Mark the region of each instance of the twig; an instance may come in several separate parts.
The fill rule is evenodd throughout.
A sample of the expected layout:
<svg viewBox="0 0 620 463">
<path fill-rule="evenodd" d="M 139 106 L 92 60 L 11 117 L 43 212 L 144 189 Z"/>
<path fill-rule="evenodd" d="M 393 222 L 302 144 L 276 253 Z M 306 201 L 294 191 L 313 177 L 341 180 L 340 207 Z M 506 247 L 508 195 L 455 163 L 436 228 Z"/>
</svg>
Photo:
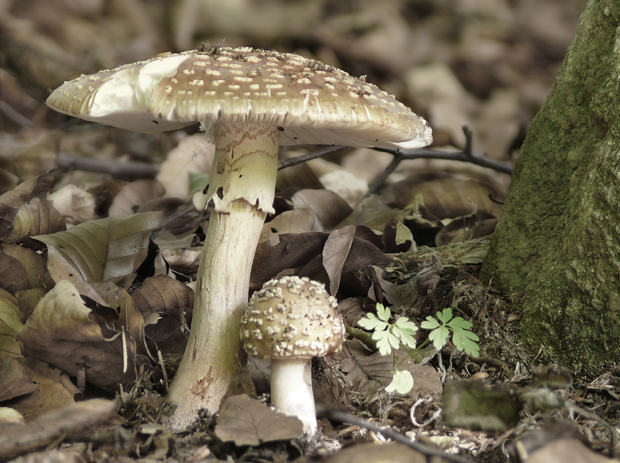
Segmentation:
<svg viewBox="0 0 620 463">
<path fill-rule="evenodd" d="M 330 154 L 340 151 L 346 148 L 345 146 L 329 146 L 329 147 L 321 149 L 296 157 L 285 160 L 279 163 L 278 170 L 300 164 L 319 157 L 323 157 Z"/>
<path fill-rule="evenodd" d="M 152 163 L 131 161 L 125 162 L 121 162 L 114 160 L 99 159 L 91 157 L 81 156 L 71 154 L 64 152 L 60 152 L 57 161 L 59 168 L 65 171 L 70 170 L 78 170 L 110 174 L 116 178 L 120 178 L 128 180 L 137 179 L 150 179 L 155 178 L 159 170 L 157 166 Z"/>
<path fill-rule="evenodd" d="M 432 159 L 456 161 L 469 163 L 492 169 L 499 172 L 511 175 L 513 170 L 511 165 L 480 156 L 472 152 L 472 142 L 473 134 L 466 125 L 463 129 L 466 139 L 465 150 L 453 152 L 428 149 L 403 150 L 393 149 L 375 148 L 379 151 L 390 153 L 394 156 L 393 160 L 386 168 L 371 184 L 365 198 L 379 191 L 388 177 L 403 160 L 422 159 Z"/>
<path fill-rule="evenodd" d="M 427 456 L 443 458 L 447 460 L 459 463 L 471 463 L 471 460 L 457 455 L 448 454 L 437 449 L 412 440 L 406 436 L 390 428 L 385 428 L 369 422 L 361 418 L 339 410 L 331 409 L 323 406 L 317 405 L 317 416 L 344 423 L 355 425 L 383 435 L 397 442 L 404 444 L 413 449 Z"/>
</svg>

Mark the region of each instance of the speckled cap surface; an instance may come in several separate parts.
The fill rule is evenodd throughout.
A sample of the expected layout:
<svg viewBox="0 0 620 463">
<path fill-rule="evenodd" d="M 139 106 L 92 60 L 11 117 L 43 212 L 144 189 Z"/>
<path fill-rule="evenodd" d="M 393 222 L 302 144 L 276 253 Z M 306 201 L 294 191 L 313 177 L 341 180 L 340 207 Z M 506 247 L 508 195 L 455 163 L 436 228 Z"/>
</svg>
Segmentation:
<svg viewBox="0 0 620 463">
<path fill-rule="evenodd" d="M 278 280 L 271 280 L 264 284 L 263 288 L 252 295 L 241 321 L 241 338 L 245 351 L 254 357 L 284 359 L 282 358 L 299 359 L 330 355 L 340 350 L 344 337 L 345 329 L 341 318 L 337 311 L 337 301 L 327 293 L 324 285 L 306 278 L 292 277 L 284 277 Z"/>
<path fill-rule="evenodd" d="M 293 54 L 247 48 L 209 47 L 205 49 L 164 55 L 78 78 L 64 83 L 50 95 L 46 103 L 55 110 L 88 120 L 140 132 L 155 132 L 177 129 L 198 121 L 202 123 L 208 133 L 219 123 L 243 123 L 251 120 L 277 126 L 280 131 L 280 145 L 313 144 L 326 144 L 391 148 L 418 148 L 432 143 L 431 130 L 425 121 L 392 96 L 373 85 L 331 66 Z"/>
</svg>

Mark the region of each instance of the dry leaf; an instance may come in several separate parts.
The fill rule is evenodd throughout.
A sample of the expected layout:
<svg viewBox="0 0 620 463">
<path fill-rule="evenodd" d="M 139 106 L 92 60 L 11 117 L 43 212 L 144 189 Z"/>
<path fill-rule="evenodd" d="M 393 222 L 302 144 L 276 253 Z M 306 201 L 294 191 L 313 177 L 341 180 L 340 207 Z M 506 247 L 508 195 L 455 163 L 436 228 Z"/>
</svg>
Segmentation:
<svg viewBox="0 0 620 463">
<path fill-rule="evenodd" d="M 143 205 L 149 201 L 156 198 L 161 198 L 165 192 L 165 187 L 159 182 L 154 180 L 140 179 L 124 185 L 114 198 L 107 214 L 111 217 L 134 214 Z"/>
<path fill-rule="evenodd" d="M 307 189 L 296 192 L 291 198 L 295 209 L 300 209 L 307 208 L 312 210 L 326 229 L 329 229 L 334 227 L 352 212 L 351 208 L 342 198 L 332 191 L 328 190 L 313 190 Z"/>
<path fill-rule="evenodd" d="M 103 423 L 117 415 L 115 414 L 117 405 L 115 401 L 99 399 L 93 399 L 73 404 L 50 412 L 40 417 L 34 422 L 23 425 L 15 425 L 4 427 L 0 440 L 0 459 L 14 458 L 22 453 L 30 451 L 34 448 L 45 446 L 52 443 L 62 436 L 73 432 L 82 431 L 88 427 Z"/>
<path fill-rule="evenodd" d="M 385 356 L 377 352 L 371 354 L 359 341 L 355 340 L 346 344 L 341 353 L 336 355 L 336 359 L 340 360 L 339 369 L 343 372 L 355 391 L 361 394 L 364 400 L 372 399 L 375 393 L 391 382 L 393 378 L 394 358 L 391 354 Z M 405 351 L 396 351 L 396 357 L 403 360 L 398 366 L 398 370 L 410 372 L 414 380 L 414 388 L 405 395 L 412 398 L 432 396 L 436 398 L 441 396 L 443 389 L 440 377 L 434 368 L 426 364 L 437 352 L 432 350 L 427 352 L 422 352 L 419 359 L 419 363 L 414 363 Z"/>
<path fill-rule="evenodd" d="M 21 357 L 20 343 L 15 338 L 16 334 L 23 326 L 21 319 L 21 313 L 16 300 L 13 296 L 3 289 L 0 289 L 0 359 L 8 357 Z"/>
<path fill-rule="evenodd" d="M 95 198 L 92 194 L 72 184 L 68 184 L 49 195 L 48 199 L 56 210 L 64 217 L 68 224 L 76 224 L 94 219 L 95 215 Z"/>
<path fill-rule="evenodd" d="M 21 290 L 25 290 L 35 288 L 48 288 L 54 285 L 47 270 L 45 257 L 31 249 L 22 246 L 14 245 L 3 245 L 0 251 L 0 287 L 5 289 L 14 294 Z"/>
<path fill-rule="evenodd" d="M 330 291 L 330 295 L 336 295 L 339 287 L 343 268 L 348 257 L 355 235 L 356 229 L 356 225 L 348 225 L 333 231 L 329 235 L 322 252 L 323 265 L 329 277 Z"/>
<path fill-rule="evenodd" d="M 46 196 L 54 179 L 55 172 L 50 171 L 34 179 L 29 180 L 20 184 L 12 190 L 0 195 L 0 241 L 9 242 L 15 241 L 21 237 L 21 231 L 22 226 L 21 221 L 18 216 L 20 209 L 33 199 L 41 199 Z M 18 227 L 18 231 L 13 229 Z"/>
<path fill-rule="evenodd" d="M 19 290 L 27 289 L 29 284 L 26 271 L 18 259 L 9 255 L 5 252 L 7 246 L 0 247 L 0 288 L 5 289 L 12 294 Z"/>
<path fill-rule="evenodd" d="M 67 376 L 59 370 L 51 367 L 46 363 L 37 360 L 33 358 L 21 358 L 17 359 L 5 359 L 0 366 L 4 372 L 4 366 L 11 375 L 9 382 L 4 386 L 21 389 L 11 391 L 18 395 L 10 401 L 10 405 L 22 414 L 27 421 L 35 419 L 41 415 L 57 408 L 74 403 L 74 397 L 79 391 Z"/>
<path fill-rule="evenodd" d="M 193 291 L 186 285 L 165 275 L 159 275 L 146 279 L 142 285 L 130 294 L 145 321 L 145 333 L 148 338 L 154 341 L 163 353 L 179 355 L 183 355 L 188 337 L 188 328 L 190 324 L 194 299 Z"/>
<path fill-rule="evenodd" d="M 215 430 L 216 435 L 223 441 L 232 441 L 238 446 L 250 445 L 256 446 L 264 442 L 295 439 L 301 436 L 303 430 L 301 421 L 295 417 L 288 416 L 274 411 L 261 402 L 244 395 L 236 395 L 228 398 L 222 407 Z"/>
<path fill-rule="evenodd" d="M 203 133 L 198 133 L 189 136 L 180 141 L 176 147 L 167 154 L 166 159 L 161 165 L 156 178 L 165 188 L 165 197 L 173 197 L 187 199 L 190 194 L 189 181 L 190 177 L 190 173 L 207 174 L 211 166 L 214 154 L 214 145 L 207 141 Z"/>
<path fill-rule="evenodd" d="M 47 266 L 56 283 L 68 278 L 66 268 L 73 268 L 76 273 L 74 280 L 78 278 L 88 282 L 110 282 L 127 289 L 135 277 L 134 273 L 147 255 L 150 236 L 154 228 L 160 223 L 161 213 L 151 212 L 85 222 L 65 231 L 49 235 L 38 236 L 34 238 L 45 243 L 49 248 L 54 248 L 58 253 L 53 258 L 65 260 L 66 265 L 53 263 Z"/>
<path fill-rule="evenodd" d="M 352 445 L 337 452 L 326 459 L 323 463 L 362 463 L 366 462 L 385 463 L 427 463 L 429 460 L 438 463 L 443 460 L 432 458 L 427 458 L 427 456 L 401 443 L 392 442 L 382 445 L 378 445 L 373 442 L 367 442 L 355 445 Z"/>
<path fill-rule="evenodd" d="M 18 339 L 22 342 L 25 355 L 40 359 L 75 377 L 84 372 L 87 381 L 102 388 L 116 389 L 119 384 L 128 384 L 135 380 L 138 350 L 143 348 L 141 317 L 135 306 L 128 306 L 133 301 L 119 289 L 119 309 L 96 306 L 92 309 L 87 307 L 74 286 L 67 280 L 58 283 L 48 294 L 43 297 L 18 335 Z"/>
</svg>

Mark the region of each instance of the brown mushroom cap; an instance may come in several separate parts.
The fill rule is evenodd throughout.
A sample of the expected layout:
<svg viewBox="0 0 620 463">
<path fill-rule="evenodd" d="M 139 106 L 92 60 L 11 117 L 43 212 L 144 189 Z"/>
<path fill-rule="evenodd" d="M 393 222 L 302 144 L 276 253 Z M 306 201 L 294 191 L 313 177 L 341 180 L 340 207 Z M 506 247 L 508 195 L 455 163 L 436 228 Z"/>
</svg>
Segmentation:
<svg viewBox="0 0 620 463">
<path fill-rule="evenodd" d="M 344 325 L 337 311 L 337 301 L 327 293 L 324 285 L 306 278 L 292 277 L 284 277 L 278 280 L 270 280 L 258 291 L 253 294 L 242 318 L 241 337 L 245 351 L 255 357 L 283 359 L 299 359 L 330 355 L 340 350 L 344 336 Z"/>
<path fill-rule="evenodd" d="M 146 60 L 85 76 L 66 82 L 50 95 L 46 103 L 58 111 L 88 120 L 140 132 L 156 132 L 177 129 L 195 122 L 201 122 L 208 134 L 219 123 L 245 123 L 251 120 L 280 128 L 280 145 L 313 144 L 338 144 L 350 146 L 372 146 L 388 148 L 415 148 L 428 145 L 432 140 L 431 130 L 426 123 L 393 97 L 375 86 L 331 66 L 293 54 L 244 48 L 227 48 L 213 47 L 207 50 L 194 50 L 181 53 L 160 55 Z"/>
</svg>

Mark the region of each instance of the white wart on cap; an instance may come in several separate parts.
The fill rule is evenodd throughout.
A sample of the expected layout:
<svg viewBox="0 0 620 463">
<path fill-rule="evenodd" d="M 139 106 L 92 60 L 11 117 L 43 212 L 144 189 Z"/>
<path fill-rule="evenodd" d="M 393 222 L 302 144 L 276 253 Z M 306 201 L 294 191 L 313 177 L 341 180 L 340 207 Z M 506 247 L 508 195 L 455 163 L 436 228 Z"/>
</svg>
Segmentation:
<svg viewBox="0 0 620 463">
<path fill-rule="evenodd" d="M 373 85 L 331 66 L 293 54 L 247 48 L 212 48 L 158 56 L 150 59 L 81 77 L 65 83 L 53 92 L 46 102 L 49 106 L 61 112 L 92 121 L 140 132 L 157 132 L 176 129 L 200 121 L 209 133 L 216 124 L 255 121 L 280 127 L 280 145 L 313 144 L 340 144 L 350 146 L 373 146 L 387 148 L 415 148 L 429 145 L 432 140 L 431 130 L 425 122 L 392 96 Z"/>
</svg>

